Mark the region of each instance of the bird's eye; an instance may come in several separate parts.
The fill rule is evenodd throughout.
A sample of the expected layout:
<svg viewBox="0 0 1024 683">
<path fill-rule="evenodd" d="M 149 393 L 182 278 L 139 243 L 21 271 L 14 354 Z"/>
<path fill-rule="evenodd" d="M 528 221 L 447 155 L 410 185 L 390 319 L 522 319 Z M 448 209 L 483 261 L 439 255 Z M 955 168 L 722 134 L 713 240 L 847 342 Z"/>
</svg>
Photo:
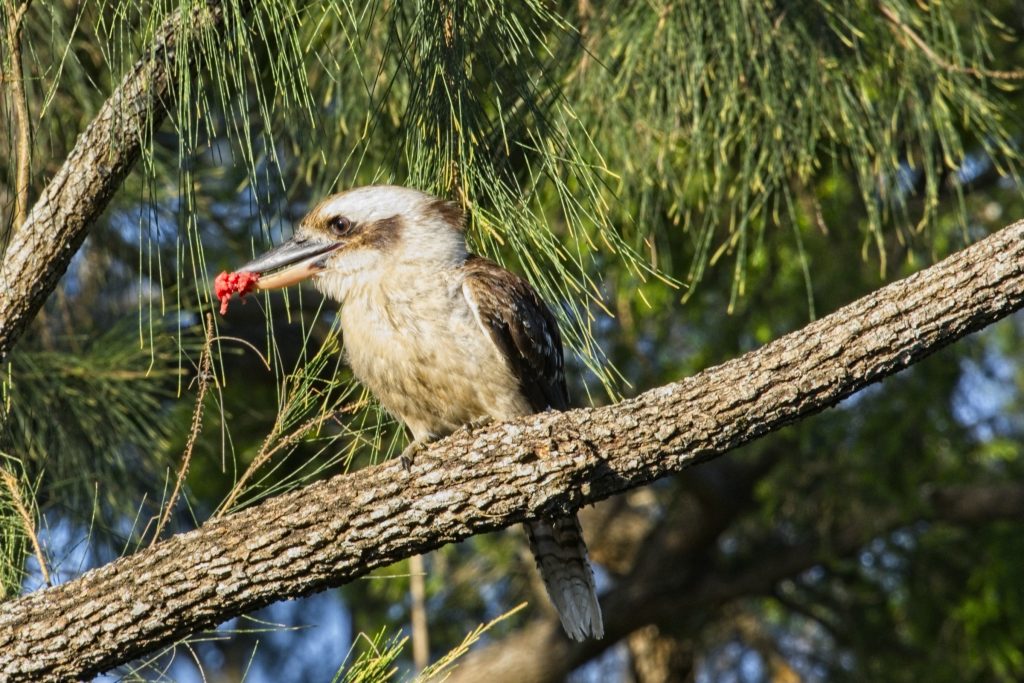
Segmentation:
<svg viewBox="0 0 1024 683">
<path fill-rule="evenodd" d="M 351 232 L 353 225 L 352 221 L 346 217 L 342 216 L 338 216 L 331 219 L 329 226 L 330 231 L 336 236 L 341 237 L 348 235 Z"/>
</svg>

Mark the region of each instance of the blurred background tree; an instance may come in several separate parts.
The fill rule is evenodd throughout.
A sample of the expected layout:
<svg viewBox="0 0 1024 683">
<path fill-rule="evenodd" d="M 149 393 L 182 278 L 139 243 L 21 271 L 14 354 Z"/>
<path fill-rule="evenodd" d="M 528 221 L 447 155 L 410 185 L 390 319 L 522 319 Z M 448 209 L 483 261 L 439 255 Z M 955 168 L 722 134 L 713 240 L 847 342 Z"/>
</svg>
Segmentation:
<svg viewBox="0 0 1024 683">
<path fill-rule="evenodd" d="M 142 158 L 3 370 L 0 460 L 0 581 L 7 596 L 31 590 L 61 580 L 153 541 L 184 457 L 191 463 L 167 527 L 184 531 L 215 514 L 394 454 L 405 437 L 350 379 L 334 314 L 312 291 L 267 295 L 237 306 L 204 334 L 213 277 L 289 234 L 292 223 L 324 194 L 373 181 L 408 184 L 458 200 L 468 210 L 470 243 L 530 278 L 557 311 L 566 331 L 572 392 L 578 404 L 609 402 L 732 358 L 921 267 L 1022 216 L 1020 161 L 1024 17 L 1017 2 L 664 2 L 246 2 L 225 0 L 226 34 L 197 36 L 199 75 L 177 74 L 170 121 L 150 131 Z M 1024 677 L 1024 531 L 1019 515 L 966 515 L 963 501 L 1024 498 L 1021 317 L 1002 322 L 829 411 L 717 461 L 583 511 L 605 601 L 608 638 L 573 647 L 559 635 L 518 530 L 476 538 L 426 557 L 426 607 L 432 656 L 448 653 L 472 630 L 525 600 L 531 605 L 491 628 L 454 675 L 461 680 L 783 681 L 796 680 L 1018 680 Z M 18 226 L 20 177 L 31 203 L 121 76 L 147 49 L 157 25 L 192 0 L 2 0 L 4 25 L 0 187 L 0 250 Z M 328 680 L 357 651 L 368 681 L 411 668 L 410 654 L 384 634 L 410 630 L 409 570 L 401 565 L 322 596 L 275 605 L 116 674 L 144 680 Z M 206 408 L 195 428 L 197 397 Z"/>
</svg>

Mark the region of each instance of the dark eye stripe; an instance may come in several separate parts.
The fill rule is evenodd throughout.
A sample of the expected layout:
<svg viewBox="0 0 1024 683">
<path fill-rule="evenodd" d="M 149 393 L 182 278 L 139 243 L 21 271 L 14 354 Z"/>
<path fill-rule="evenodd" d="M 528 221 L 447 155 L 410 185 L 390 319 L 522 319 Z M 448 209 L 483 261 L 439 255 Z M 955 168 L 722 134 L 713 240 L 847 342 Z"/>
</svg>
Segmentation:
<svg viewBox="0 0 1024 683">
<path fill-rule="evenodd" d="M 390 250 L 399 242 L 404 224 L 398 215 L 374 222 L 363 231 L 362 239 L 367 246 L 384 251 Z"/>
</svg>

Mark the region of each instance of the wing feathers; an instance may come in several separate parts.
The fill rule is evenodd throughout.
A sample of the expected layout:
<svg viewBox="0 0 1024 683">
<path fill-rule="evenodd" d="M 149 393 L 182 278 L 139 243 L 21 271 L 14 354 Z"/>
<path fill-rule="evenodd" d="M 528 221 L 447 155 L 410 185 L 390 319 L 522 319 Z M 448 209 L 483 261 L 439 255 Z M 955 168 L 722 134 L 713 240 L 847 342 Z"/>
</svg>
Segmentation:
<svg viewBox="0 0 1024 683">
<path fill-rule="evenodd" d="M 549 409 L 563 410 L 568 408 L 568 395 L 565 383 L 562 345 L 557 322 L 545 304 L 526 281 L 495 263 L 478 256 L 470 255 L 462 267 L 465 275 L 463 293 L 476 315 L 478 321 L 497 347 L 519 381 L 521 390 L 533 409 L 538 412 Z"/>
</svg>

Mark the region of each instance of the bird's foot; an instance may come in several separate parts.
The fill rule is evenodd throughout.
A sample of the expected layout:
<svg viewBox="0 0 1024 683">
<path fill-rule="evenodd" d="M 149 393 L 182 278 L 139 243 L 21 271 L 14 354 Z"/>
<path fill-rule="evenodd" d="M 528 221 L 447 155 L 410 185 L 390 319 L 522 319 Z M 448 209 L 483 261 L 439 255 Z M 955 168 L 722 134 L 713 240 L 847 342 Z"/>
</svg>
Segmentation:
<svg viewBox="0 0 1024 683">
<path fill-rule="evenodd" d="M 408 444 L 399 456 L 399 460 L 406 472 L 410 471 L 414 459 L 416 455 L 426 448 L 428 444 L 438 438 L 432 435 L 428 435 L 424 437 L 418 437 Z"/>
<path fill-rule="evenodd" d="M 461 431 L 470 432 L 486 426 L 494 422 L 494 418 L 490 416 L 480 416 L 464 424 L 460 429 Z"/>
</svg>

